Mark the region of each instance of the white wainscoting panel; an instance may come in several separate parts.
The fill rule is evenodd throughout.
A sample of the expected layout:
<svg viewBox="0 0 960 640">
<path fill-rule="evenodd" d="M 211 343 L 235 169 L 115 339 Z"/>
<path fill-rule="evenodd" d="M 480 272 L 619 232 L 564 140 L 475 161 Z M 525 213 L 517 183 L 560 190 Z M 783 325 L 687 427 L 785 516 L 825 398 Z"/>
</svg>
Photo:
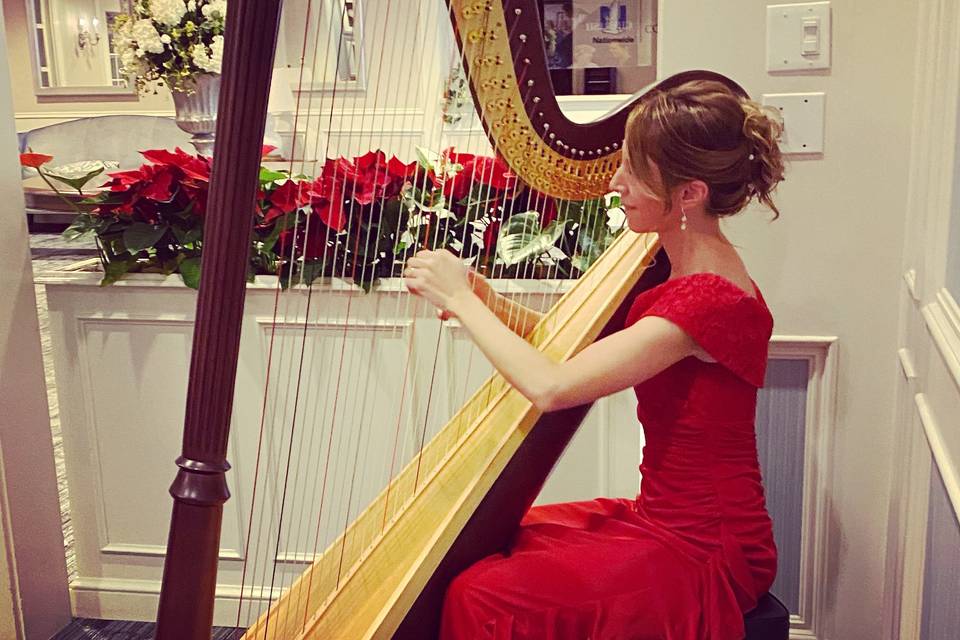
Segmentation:
<svg viewBox="0 0 960 640">
<path fill-rule="evenodd" d="M 920 640 L 956 640 L 960 627 L 960 609 L 957 605 L 957 597 L 960 591 L 960 522 L 948 495 L 943 477 L 938 466 L 934 463 L 931 467 L 929 494 L 929 513 L 928 517 Z"/>
</svg>

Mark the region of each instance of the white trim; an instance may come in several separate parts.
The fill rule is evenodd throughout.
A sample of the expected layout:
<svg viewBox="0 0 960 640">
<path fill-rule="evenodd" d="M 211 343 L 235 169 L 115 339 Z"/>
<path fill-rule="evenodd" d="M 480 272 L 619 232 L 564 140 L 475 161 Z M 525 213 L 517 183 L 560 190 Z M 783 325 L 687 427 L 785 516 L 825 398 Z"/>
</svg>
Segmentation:
<svg viewBox="0 0 960 640">
<path fill-rule="evenodd" d="M 161 585 L 160 580 L 84 577 L 75 578 L 69 587 L 74 617 L 108 619 L 155 621 Z M 265 604 L 281 595 L 282 590 L 275 586 L 272 591 L 267 585 L 249 585 L 242 588 L 237 586 L 217 584 L 215 590 L 215 601 L 214 624 L 220 626 L 235 626 L 237 619 L 237 609 L 242 594 L 243 603 L 252 602 Z"/>
<path fill-rule="evenodd" d="M 150 545 L 118 543 L 110 543 L 101 547 L 100 552 L 108 554 L 150 557 L 165 557 L 166 553 L 166 547 L 162 545 Z M 221 560 L 243 560 L 243 556 L 238 550 L 221 548 L 218 557 Z"/>
<path fill-rule="evenodd" d="M 916 284 L 917 276 L 915 269 L 911 268 L 904 272 L 903 278 L 907 286 L 908 291 L 912 299 L 916 302 L 920 302 L 920 297 L 918 293 Z"/>
<path fill-rule="evenodd" d="M 930 469 L 931 459 L 921 433 L 915 427 L 915 422 L 919 421 L 919 409 L 918 396 L 914 396 L 914 407 L 918 412 L 911 412 L 911 417 L 905 463 L 904 493 L 906 500 L 904 511 L 904 524 L 901 538 L 902 564 L 901 582 L 894 602 L 899 608 L 899 616 L 892 617 L 893 627 L 890 632 L 890 640 L 920 640 L 920 629 L 925 558 Z"/>
<path fill-rule="evenodd" d="M 943 479 L 956 518 L 960 523 L 960 470 L 955 466 L 948 453 L 942 435 L 943 429 L 926 399 L 926 394 L 918 393 L 915 397 L 916 408 L 934 461 Z"/>
<path fill-rule="evenodd" d="M 904 378 L 908 380 L 914 380 L 917 376 L 912 354 L 911 350 L 906 347 L 898 349 L 898 355 L 901 366 L 901 368 Z"/>
<path fill-rule="evenodd" d="M 104 272 L 80 270 L 99 263 L 99 259 L 91 258 L 50 271 L 40 272 L 34 276 L 34 284 L 99 287 Z M 564 293 L 574 285 L 577 280 L 567 279 L 490 279 L 490 283 L 496 292 L 515 295 L 534 294 L 556 295 Z M 163 287 L 186 288 L 179 274 L 166 275 L 143 273 L 133 273 L 126 276 L 110 285 L 111 288 L 156 288 Z M 363 294 L 362 288 L 342 278 L 318 278 L 313 285 L 313 292 L 334 292 Z M 373 292 L 407 292 L 402 278 L 382 278 L 374 288 Z M 277 289 L 278 276 L 266 275 L 257 275 L 253 283 L 247 283 L 247 289 Z M 306 293 L 309 287 L 298 285 L 287 289 Z"/>
<path fill-rule="evenodd" d="M 830 490 L 832 478 L 837 392 L 837 380 L 838 336 L 775 335 L 770 340 L 769 359 L 800 359 L 809 362 L 804 431 L 804 488 L 802 512 L 803 532 L 811 534 L 802 536 L 800 566 L 799 610 L 791 615 L 791 638 L 812 638 L 823 637 L 830 589 L 827 582 L 830 538 L 829 524 Z"/>
<path fill-rule="evenodd" d="M 928 304 L 921 309 L 926 327 L 956 386 L 960 391 L 960 332 L 954 324 L 955 319 L 951 317 L 955 312 L 945 307 L 943 297 L 938 296 L 938 300 Z M 945 297 L 950 300 L 948 292 Z"/>
<path fill-rule="evenodd" d="M 176 112 L 172 109 L 168 110 L 115 110 L 87 111 L 72 111 L 56 112 L 52 111 L 20 112 L 14 114 L 15 120 L 63 120 L 63 121 L 94 117 L 114 115 L 138 115 L 164 117 L 174 117 Z"/>
<path fill-rule="evenodd" d="M 953 297 L 949 290 L 943 287 L 937 295 L 937 299 L 941 306 L 946 320 L 951 333 L 954 338 L 954 345 L 960 344 L 960 306 Z M 960 349 L 956 351 L 960 354 Z"/>
</svg>

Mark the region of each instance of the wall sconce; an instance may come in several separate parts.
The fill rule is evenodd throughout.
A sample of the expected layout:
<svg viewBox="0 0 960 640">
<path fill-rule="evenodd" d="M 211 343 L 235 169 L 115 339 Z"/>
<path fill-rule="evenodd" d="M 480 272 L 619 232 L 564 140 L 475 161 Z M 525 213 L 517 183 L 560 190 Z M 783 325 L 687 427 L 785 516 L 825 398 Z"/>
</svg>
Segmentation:
<svg viewBox="0 0 960 640">
<path fill-rule="evenodd" d="M 91 22 L 91 29 L 88 29 L 86 18 L 81 16 L 78 21 L 78 47 L 82 50 L 88 46 L 96 46 L 100 40 L 100 36 L 97 29 L 98 29 L 99 22 L 97 18 L 93 18 Z"/>
</svg>

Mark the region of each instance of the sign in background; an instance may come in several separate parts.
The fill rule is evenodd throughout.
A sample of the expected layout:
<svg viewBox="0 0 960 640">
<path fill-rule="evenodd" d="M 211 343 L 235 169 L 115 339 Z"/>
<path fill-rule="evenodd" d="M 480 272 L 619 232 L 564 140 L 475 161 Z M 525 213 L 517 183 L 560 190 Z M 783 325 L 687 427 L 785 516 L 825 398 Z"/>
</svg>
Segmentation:
<svg viewBox="0 0 960 640">
<path fill-rule="evenodd" d="M 544 39 L 549 68 L 556 69 L 599 67 L 626 68 L 652 65 L 653 57 L 652 45 L 655 16 L 650 15 L 653 4 L 652 0 L 575 0 L 564 2 L 544 2 Z"/>
</svg>

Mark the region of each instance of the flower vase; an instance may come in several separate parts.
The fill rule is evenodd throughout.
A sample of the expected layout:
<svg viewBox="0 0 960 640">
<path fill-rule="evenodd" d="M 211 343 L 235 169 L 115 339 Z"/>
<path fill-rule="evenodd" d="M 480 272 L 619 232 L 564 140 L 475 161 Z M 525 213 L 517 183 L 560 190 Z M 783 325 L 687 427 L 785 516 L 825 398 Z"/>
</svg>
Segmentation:
<svg viewBox="0 0 960 640">
<path fill-rule="evenodd" d="M 192 143 L 199 154 L 212 157 L 214 149 L 216 123 L 221 74 L 205 73 L 196 76 L 187 91 L 172 90 L 176 114 L 176 124 L 183 130 L 192 135 Z"/>
</svg>

